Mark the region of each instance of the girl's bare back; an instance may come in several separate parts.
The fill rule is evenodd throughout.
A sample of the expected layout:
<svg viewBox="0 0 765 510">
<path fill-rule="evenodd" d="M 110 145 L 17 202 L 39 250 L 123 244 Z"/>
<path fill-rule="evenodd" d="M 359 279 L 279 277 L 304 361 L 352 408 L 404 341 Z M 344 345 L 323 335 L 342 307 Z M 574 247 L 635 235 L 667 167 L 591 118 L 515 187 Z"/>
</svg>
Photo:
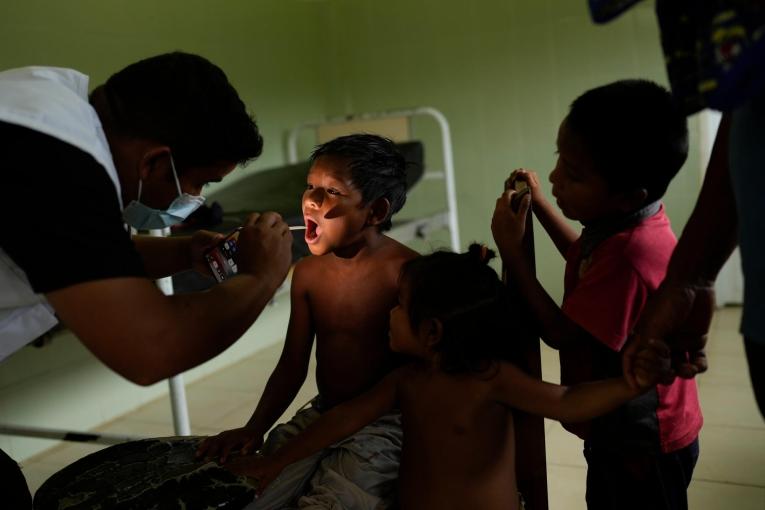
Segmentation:
<svg viewBox="0 0 765 510">
<path fill-rule="evenodd" d="M 399 401 L 402 413 L 405 442 L 400 471 L 400 500 L 402 509 L 410 508 L 443 510 L 472 508 L 505 510 L 518 508 L 518 495 L 515 480 L 513 419 L 510 407 L 491 400 L 492 380 L 471 374 L 451 375 L 436 371 L 406 366 L 399 389 Z"/>
</svg>

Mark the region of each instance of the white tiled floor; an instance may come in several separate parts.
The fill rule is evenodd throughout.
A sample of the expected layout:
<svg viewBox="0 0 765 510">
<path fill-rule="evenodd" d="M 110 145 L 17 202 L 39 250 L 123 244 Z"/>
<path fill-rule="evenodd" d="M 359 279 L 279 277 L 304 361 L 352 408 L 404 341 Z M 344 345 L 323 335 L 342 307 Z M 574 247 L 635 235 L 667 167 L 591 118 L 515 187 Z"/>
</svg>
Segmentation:
<svg viewBox="0 0 765 510">
<path fill-rule="evenodd" d="M 690 508 L 694 510 L 765 510 L 765 422 L 758 412 L 753 398 L 741 339 L 737 332 L 740 310 L 736 308 L 726 308 L 718 312 L 713 323 L 708 348 L 710 370 L 698 380 L 705 423 L 701 436 L 701 454 L 689 492 Z M 242 425 L 249 417 L 281 350 L 280 346 L 275 346 L 188 386 L 187 393 L 193 433 L 203 435 Z M 585 464 L 581 454 L 581 441 L 564 431 L 557 422 L 546 421 L 546 433 L 550 510 L 585 510 L 584 496 Z M 173 435 L 169 401 L 165 396 L 119 419 L 99 427 L 99 431 L 149 437 Z M 23 470 L 31 489 L 36 490 L 48 476 L 82 456 L 97 450 L 101 447 L 65 442 L 23 463 Z M 284 414 L 290 416 L 316 393 L 315 382 L 311 374 L 293 404 Z M 558 381 L 557 356 L 551 351 L 544 348 L 542 358 L 545 380 Z"/>
</svg>

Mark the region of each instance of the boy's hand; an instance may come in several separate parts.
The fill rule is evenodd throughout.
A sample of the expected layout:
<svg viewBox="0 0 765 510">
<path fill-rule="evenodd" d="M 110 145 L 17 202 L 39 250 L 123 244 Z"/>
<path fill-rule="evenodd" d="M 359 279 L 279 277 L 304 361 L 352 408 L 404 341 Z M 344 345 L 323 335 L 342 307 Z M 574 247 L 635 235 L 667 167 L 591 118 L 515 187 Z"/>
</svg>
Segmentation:
<svg viewBox="0 0 765 510">
<path fill-rule="evenodd" d="M 543 194 L 537 173 L 533 171 L 525 169 L 515 169 L 505 183 L 505 189 L 513 188 L 513 184 L 517 181 L 521 181 L 526 183 L 530 189 L 532 204 L 537 206 L 547 201 L 546 200 Z"/>
<path fill-rule="evenodd" d="M 528 194 L 524 195 L 518 205 L 517 212 L 513 208 L 513 198 L 518 192 L 508 188 L 497 200 L 491 226 L 492 233 L 500 253 L 504 257 L 511 257 L 518 253 L 525 233 L 526 219 L 531 203 L 531 196 Z"/>
<path fill-rule="evenodd" d="M 634 383 L 629 381 L 631 387 L 642 391 L 646 390 L 667 379 L 672 377 L 673 374 L 671 352 L 668 346 L 662 342 L 654 339 L 650 339 L 643 343 L 638 348 L 623 352 L 623 357 L 630 356 Z"/>
<path fill-rule="evenodd" d="M 285 467 L 281 463 L 277 462 L 274 456 L 267 457 L 258 454 L 254 455 L 244 455 L 233 458 L 222 467 L 236 474 L 245 476 L 253 480 L 257 484 L 256 493 L 259 497 L 267 487 L 272 483 Z"/>
<path fill-rule="evenodd" d="M 196 452 L 196 458 L 217 459 L 221 463 L 225 463 L 230 453 L 238 450 L 243 456 L 258 450 L 263 444 L 263 435 L 252 428 L 243 427 L 235 429 L 224 431 L 215 436 L 208 437 L 201 442 Z"/>
</svg>

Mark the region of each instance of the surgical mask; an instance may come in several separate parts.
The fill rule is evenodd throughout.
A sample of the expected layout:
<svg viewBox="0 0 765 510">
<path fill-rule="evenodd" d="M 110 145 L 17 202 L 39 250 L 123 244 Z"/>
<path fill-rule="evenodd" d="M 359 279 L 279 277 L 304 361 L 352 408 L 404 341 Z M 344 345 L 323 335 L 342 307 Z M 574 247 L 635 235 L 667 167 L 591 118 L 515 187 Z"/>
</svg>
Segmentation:
<svg viewBox="0 0 765 510">
<path fill-rule="evenodd" d="M 128 225 L 138 230 L 162 229 L 184 221 L 189 215 L 203 204 L 205 200 L 203 196 L 197 196 L 182 192 L 172 156 L 170 154 L 170 162 L 177 189 L 178 195 L 166 210 L 152 208 L 140 202 L 143 181 L 139 179 L 138 196 L 136 200 L 131 201 L 123 211 L 123 218 Z"/>
</svg>

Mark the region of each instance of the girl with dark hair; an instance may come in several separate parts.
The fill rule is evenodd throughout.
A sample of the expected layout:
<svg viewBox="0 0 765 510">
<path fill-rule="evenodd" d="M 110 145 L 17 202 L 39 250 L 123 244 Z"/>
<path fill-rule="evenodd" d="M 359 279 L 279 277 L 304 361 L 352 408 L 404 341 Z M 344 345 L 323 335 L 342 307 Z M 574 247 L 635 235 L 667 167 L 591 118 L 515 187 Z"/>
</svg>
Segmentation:
<svg viewBox="0 0 765 510">
<path fill-rule="evenodd" d="M 513 341 L 512 322 L 508 320 L 509 303 L 506 290 L 494 271 L 486 265 L 494 253 L 474 243 L 465 254 L 439 252 L 407 262 L 401 271 L 399 304 L 390 313 L 390 345 L 393 350 L 412 357 L 415 361 L 392 372 L 369 392 L 333 408 L 270 457 L 241 456 L 226 463 L 230 470 L 255 478 L 261 492 L 288 465 L 346 437 L 392 409 L 401 409 L 404 439 L 399 477 L 399 501 L 401 509 L 518 509 L 521 505 L 515 482 L 513 408 L 563 421 L 583 421 L 611 410 L 638 394 L 622 377 L 567 387 L 535 380 L 508 361 Z M 647 379 L 669 361 L 663 350 L 645 351 L 639 363 Z"/>
</svg>

